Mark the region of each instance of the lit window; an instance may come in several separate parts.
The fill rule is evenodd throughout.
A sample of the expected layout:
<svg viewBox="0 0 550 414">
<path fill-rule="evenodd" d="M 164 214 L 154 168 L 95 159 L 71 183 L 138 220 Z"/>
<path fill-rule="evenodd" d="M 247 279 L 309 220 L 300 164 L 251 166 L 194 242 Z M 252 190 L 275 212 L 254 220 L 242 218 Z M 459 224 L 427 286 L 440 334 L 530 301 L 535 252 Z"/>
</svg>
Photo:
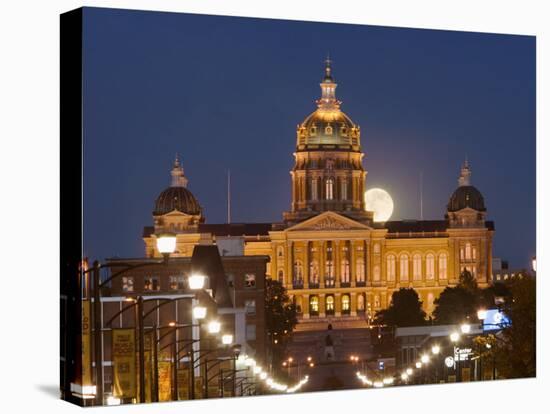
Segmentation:
<svg viewBox="0 0 550 414">
<path fill-rule="evenodd" d="M 284 274 L 283 270 L 279 270 L 278 275 L 278 279 L 280 283 L 284 283 Z"/>
<path fill-rule="evenodd" d="M 245 287 L 247 288 L 251 288 L 255 287 L 255 274 L 245 274 L 244 283 L 245 281 Z"/>
<path fill-rule="evenodd" d="M 329 200 L 333 200 L 334 194 L 333 195 L 333 190 L 334 182 L 332 178 L 328 178 L 327 180 L 326 178 L 326 186 L 325 190 L 326 194 L 326 199 Z"/>
<path fill-rule="evenodd" d="M 315 201 L 318 199 L 317 184 L 317 179 L 312 179 L 311 182 L 311 198 L 314 202 Z"/>
<path fill-rule="evenodd" d="M 332 127 L 329 125 L 327 126 L 326 126 L 325 130 L 325 134 L 330 135 L 332 135 L 333 131 Z"/>
<path fill-rule="evenodd" d="M 350 269 L 349 262 L 347 259 L 343 259 L 341 263 L 341 282 L 344 283 L 349 283 L 350 281 Z"/>
<path fill-rule="evenodd" d="M 439 279 L 446 279 L 447 277 L 447 256 L 444 252 L 439 255 Z"/>
<path fill-rule="evenodd" d="M 400 256 L 400 280 L 403 281 L 408 281 L 409 275 L 409 267 L 408 256 L 404 254 Z"/>
<path fill-rule="evenodd" d="M 476 250 L 477 250 L 474 246 L 472 249 L 472 257 L 475 261 L 476 259 L 477 254 Z"/>
<path fill-rule="evenodd" d="M 435 276 L 435 259 L 433 254 L 429 253 L 426 257 L 426 279 L 429 280 L 433 280 Z"/>
<path fill-rule="evenodd" d="M 376 252 L 376 254 L 380 253 L 380 245 L 379 243 L 375 243 L 373 249 L 375 254 Z"/>
<path fill-rule="evenodd" d="M 365 309 L 365 297 L 363 293 L 362 293 L 357 296 L 357 310 L 360 311 L 364 311 Z"/>
<path fill-rule="evenodd" d="M 310 262 L 310 267 L 309 271 L 310 283 L 315 285 L 319 283 L 319 269 L 318 262 L 315 260 Z"/>
<path fill-rule="evenodd" d="M 134 290 L 134 278 L 130 276 L 123 276 L 122 279 L 122 290 L 125 292 L 133 292 Z"/>
<path fill-rule="evenodd" d="M 422 262 L 420 254 L 415 254 L 413 257 L 413 280 L 418 281 L 422 279 Z"/>
<path fill-rule="evenodd" d="M 310 314 L 318 314 L 319 310 L 319 300 L 318 296 L 310 296 L 309 306 Z"/>
<path fill-rule="evenodd" d="M 327 286 L 333 284 L 334 276 L 334 264 L 332 260 L 327 260 L 326 263 L 326 280 Z"/>
<path fill-rule="evenodd" d="M 387 270 L 386 268 L 387 276 L 387 280 L 390 281 L 394 281 L 395 279 L 395 272 L 396 268 L 395 257 L 394 255 L 389 255 L 387 258 Z"/>
<path fill-rule="evenodd" d="M 341 302 L 342 300 L 341 306 L 342 304 L 342 312 L 345 313 L 349 313 L 350 311 L 350 296 L 347 294 L 343 294 L 342 297 Z"/>
<path fill-rule="evenodd" d="M 255 314 L 256 312 L 256 301 L 253 299 L 246 299 L 244 303 L 245 310 L 246 314 L 251 315 Z"/>
<path fill-rule="evenodd" d="M 144 290 L 147 291 L 159 291 L 160 289 L 160 285 L 158 279 L 158 277 L 154 276 L 146 276 L 144 279 Z"/>
<path fill-rule="evenodd" d="M 326 312 L 327 314 L 331 314 L 334 313 L 334 296 L 330 295 L 327 295 L 326 298 Z"/>
<path fill-rule="evenodd" d="M 374 306 L 375 308 L 379 308 L 380 306 L 380 299 L 379 295 L 375 295 L 374 298 Z"/>
<path fill-rule="evenodd" d="M 466 243 L 465 248 L 465 259 L 467 260 L 471 260 L 472 256 L 471 248 L 471 244 L 470 243 Z"/>
<path fill-rule="evenodd" d="M 299 282 L 303 280 L 303 268 L 302 263 L 301 261 L 297 261 L 295 262 L 294 263 L 294 280 L 295 282 Z"/>
<path fill-rule="evenodd" d="M 173 290 L 180 290 L 184 289 L 184 282 L 185 280 L 184 276 L 171 276 L 169 277 L 170 285 L 170 289 Z"/>
<path fill-rule="evenodd" d="M 348 196 L 347 195 L 347 190 L 348 186 L 347 181 L 346 179 L 343 179 L 341 183 L 341 199 L 343 200 L 347 200 Z"/>
<path fill-rule="evenodd" d="M 365 271 L 364 262 L 362 258 L 358 258 L 356 262 L 356 281 L 359 282 L 365 282 Z"/>
</svg>

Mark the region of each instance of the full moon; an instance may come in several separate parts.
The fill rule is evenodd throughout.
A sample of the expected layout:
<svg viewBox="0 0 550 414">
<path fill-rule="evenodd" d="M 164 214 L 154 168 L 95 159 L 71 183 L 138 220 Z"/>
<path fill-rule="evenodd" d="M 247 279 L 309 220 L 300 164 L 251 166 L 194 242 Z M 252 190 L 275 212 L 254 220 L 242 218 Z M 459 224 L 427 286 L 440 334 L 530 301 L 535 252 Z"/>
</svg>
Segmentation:
<svg viewBox="0 0 550 414">
<path fill-rule="evenodd" d="M 388 220 L 392 215 L 394 206 L 393 201 L 389 193 L 382 189 L 378 188 L 373 188 L 365 191 L 365 198 L 366 210 L 375 212 L 373 218 L 375 222 L 384 222 Z"/>
</svg>

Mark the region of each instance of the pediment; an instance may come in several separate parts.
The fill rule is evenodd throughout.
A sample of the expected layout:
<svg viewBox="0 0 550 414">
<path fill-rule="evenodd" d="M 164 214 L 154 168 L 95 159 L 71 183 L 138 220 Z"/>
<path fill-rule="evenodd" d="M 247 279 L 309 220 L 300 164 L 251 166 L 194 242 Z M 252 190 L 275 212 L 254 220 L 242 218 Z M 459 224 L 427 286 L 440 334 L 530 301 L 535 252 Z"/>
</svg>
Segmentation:
<svg viewBox="0 0 550 414">
<path fill-rule="evenodd" d="M 287 229 L 287 231 L 329 231 L 336 230 L 334 231 L 347 230 L 370 230 L 370 227 L 349 218 L 333 212 L 326 212 L 310 218 Z"/>
</svg>

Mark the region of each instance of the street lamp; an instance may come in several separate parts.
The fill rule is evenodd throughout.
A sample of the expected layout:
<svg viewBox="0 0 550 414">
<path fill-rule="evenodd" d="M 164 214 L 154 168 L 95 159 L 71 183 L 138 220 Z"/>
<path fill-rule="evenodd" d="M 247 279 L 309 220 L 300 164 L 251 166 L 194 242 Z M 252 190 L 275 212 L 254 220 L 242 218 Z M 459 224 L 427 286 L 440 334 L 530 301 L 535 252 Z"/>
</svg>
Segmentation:
<svg viewBox="0 0 550 414">
<path fill-rule="evenodd" d="M 471 325 L 465 323 L 460 326 L 461 331 L 463 334 L 467 334 L 470 333 L 471 329 Z"/>
<path fill-rule="evenodd" d="M 481 309 L 477 311 L 477 316 L 478 318 L 481 322 L 485 320 L 487 315 L 487 310 L 483 309 Z"/>
<path fill-rule="evenodd" d="M 200 290 L 204 288 L 206 278 L 204 275 L 194 274 L 188 278 L 188 284 L 190 289 L 193 290 Z"/>
<path fill-rule="evenodd" d="M 222 344 L 225 345 L 230 345 L 233 341 L 233 335 L 229 334 L 224 334 L 222 337 Z"/>
<path fill-rule="evenodd" d="M 411 368 L 407 368 L 406 370 L 406 374 L 409 376 L 411 376 L 413 373 L 413 369 Z"/>
<path fill-rule="evenodd" d="M 216 334 L 220 332 L 221 328 L 221 323 L 218 321 L 210 321 L 208 325 L 208 332 L 211 334 Z"/>
<path fill-rule="evenodd" d="M 206 317 L 207 309 L 206 307 L 200 306 L 197 306 L 193 307 L 193 318 L 199 320 L 201 320 L 205 318 Z"/>
<path fill-rule="evenodd" d="M 438 355 L 440 352 L 440 346 L 436 345 L 432 346 L 431 350 L 433 355 Z"/>
<path fill-rule="evenodd" d="M 422 364 L 427 364 L 429 361 L 429 356 L 426 354 L 425 354 L 421 356 L 421 360 Z"/>
<path fill-rule="evenodd" d="M 156 243 L 158 251 L 164 256 L 164 260 L 168 260 L 169 255 L 175 251 L 176 245 L 176 235 L 173 233 L 162 233 L 157 235 L 156 239 Z"/>
<path fill-rule="evenodd" d="M 422 366 L 422 362 L 416 362 L 415 366 L 416 366 L 417 369 L 420 369 Z"/>
<path fill-rule="evenodd" d="M 450 334 L 450 340 L 454 343 L 458 342 L 458 341 L 460 337 L 460 335 L 456 332 L 454 332 Z"/>
</svg>

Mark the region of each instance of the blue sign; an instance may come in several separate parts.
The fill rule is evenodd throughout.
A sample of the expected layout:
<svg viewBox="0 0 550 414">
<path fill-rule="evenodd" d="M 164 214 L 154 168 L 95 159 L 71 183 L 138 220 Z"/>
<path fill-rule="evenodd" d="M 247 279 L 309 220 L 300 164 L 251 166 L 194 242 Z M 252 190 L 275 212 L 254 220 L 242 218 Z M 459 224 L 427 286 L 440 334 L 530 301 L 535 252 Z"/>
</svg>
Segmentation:
<svg viewBox="0 0 550 414">
<path fill-rule="evenodd" d="M 502 312 L 497 309 L 490 309 L 486 311 L 486 318 L 483 321 L 483 331 L 499 330 L 511 325 L 510 319 Z"/>
</svg>

